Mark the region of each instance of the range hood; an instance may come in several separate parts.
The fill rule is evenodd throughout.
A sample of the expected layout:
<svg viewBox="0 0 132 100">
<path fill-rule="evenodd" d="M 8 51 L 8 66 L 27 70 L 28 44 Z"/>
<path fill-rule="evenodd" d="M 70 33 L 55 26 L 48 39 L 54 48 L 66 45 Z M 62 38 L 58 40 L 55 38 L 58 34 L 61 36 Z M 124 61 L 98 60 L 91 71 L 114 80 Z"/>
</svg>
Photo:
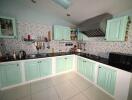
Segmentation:
<svg viewBox="0 0 132 100">
<path fill-rule="evenodd" d="M 112 15 L 108 13 L 105 13 L 97 16 L 84 21 L 77 25 L 77 27 L 81 33 L 82 33 L 89 37 L 98 37 L 105 36 L 106 30 L 107 20 L 112 18 Z"/>
</svg>

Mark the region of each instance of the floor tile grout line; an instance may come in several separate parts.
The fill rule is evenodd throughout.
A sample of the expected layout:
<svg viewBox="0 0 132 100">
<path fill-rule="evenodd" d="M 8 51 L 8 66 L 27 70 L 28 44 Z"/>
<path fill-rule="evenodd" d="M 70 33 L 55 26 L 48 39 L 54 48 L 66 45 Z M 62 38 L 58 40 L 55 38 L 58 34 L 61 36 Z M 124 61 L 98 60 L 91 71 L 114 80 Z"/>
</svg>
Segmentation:
<svg viewBox="0 0 132 100">
<path fill-rule="evenodd" d="M 55 90 L 59 100 L 61 100 L 61 98 L 55 86 L 54 88 Z"/>
</svg>

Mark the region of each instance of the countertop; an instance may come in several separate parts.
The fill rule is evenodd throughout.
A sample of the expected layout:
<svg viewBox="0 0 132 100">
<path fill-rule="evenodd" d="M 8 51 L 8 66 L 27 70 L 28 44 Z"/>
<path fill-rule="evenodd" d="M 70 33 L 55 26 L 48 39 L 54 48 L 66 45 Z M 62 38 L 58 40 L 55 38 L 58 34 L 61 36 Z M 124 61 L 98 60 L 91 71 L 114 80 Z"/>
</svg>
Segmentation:
<svg viewBox="0 0 132 100">
<path fill-rule="evenodd" d="M 14 60 L 13 58 L 7 59 L 2 59 L 1 57 L 0 62 L 2 62 L 17 61 L 31 59 L 43 58 L 50 57 L 61 56 L 66 55 L 70 55 L 74 54 L 79 56 L 93 60 L 104 64 L 109 65 L 108 60 L 110 59 L 106 58 L 105 58 L 98 56 L 86 53 L 74 53 L 66 52 L 63 52 L 59 53 L 53 53 L 55 54 L 50 53 L 46 53 L 42 54 L 44 53 L 37 55 L 39 54 L 35 54 L 27 55 L 25 59 L 18 59 Z M 130 70 L 119 68 L 120 69 L 130 72 L 132 72 L 132 70 Z M 119 67 L 116 66 L 111 66 L 117 68 Z M 35 55 L 33 58 L 32 55 Z"/>
</svg>

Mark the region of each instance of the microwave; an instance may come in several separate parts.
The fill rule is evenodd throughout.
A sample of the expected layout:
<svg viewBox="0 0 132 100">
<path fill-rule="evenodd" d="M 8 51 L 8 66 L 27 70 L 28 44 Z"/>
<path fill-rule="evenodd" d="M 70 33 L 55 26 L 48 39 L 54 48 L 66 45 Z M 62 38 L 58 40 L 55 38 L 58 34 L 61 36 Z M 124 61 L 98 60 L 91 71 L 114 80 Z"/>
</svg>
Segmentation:
<svg viewBox="0 0 132 100">
<path fill-rule="evenodd" d="M 132 72 L 132 54 L 128 54 L 118 53 L 112 52 L 110 53 L 109 54 L 109 62 L 108 60 L 109 65 L 113 66 L 117 68 Z"/>
</svg>

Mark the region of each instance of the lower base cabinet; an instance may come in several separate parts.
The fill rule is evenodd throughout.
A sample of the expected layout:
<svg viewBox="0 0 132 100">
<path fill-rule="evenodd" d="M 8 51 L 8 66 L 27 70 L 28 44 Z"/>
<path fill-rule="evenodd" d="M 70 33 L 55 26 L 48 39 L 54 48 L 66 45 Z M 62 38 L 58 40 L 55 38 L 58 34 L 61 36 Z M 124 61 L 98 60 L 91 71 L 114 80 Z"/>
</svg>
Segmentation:
<svg viewBox="0 0 132 100">
<path fill-rule="evenodd" d="M 44 77 L 50 75 L 51 75 L 52 71 L 52 60 L 49 58 L 43 60 L 29 61 L 25 62 L 24 67 L 25 65 L 25 70 L 26 78 L 27 82 L 29 80 L 37 79 L 36 78 Z"/>
<path fill-rule="evenodd" d="M 24 65 L 25 67 L 26 80 L 28 81 L 29 80 L 32 80 L 40 77 L 39 68 L 39 62 L 37 61 L 27 61 L 27 63 L 26 61 Z"/>
<path fill-rule="evenodd" d="M 1 88 L 6 87 L 11 85 L 15 85 L 16 84 L 21 83 L 21 71 L 20 67 L 21 67 L 19 63 L 9 63 L 5 64 L 1 64 L 0 67 L 0 86 Z"/>
<path fill-rule="evenodd" d="M 64 56 L 62 57 L 57 57 L 56 60 L 56 73 L 67 71 L 72 69 L 73 63 L 73 57 L 71 56 Z"/>
<path fill-rule="evenodd" d="M 89 59 L 83 59 L 85 58 L 78 57 L 78 59 L 77 63 L 78 61 L 77 66 L 77 71 L 88 79 L 92 81 L 94 81 L 95 73 L 95 63 L 88 60 Z"/>
<path fill-rule="evenodd" d="M 116 70 L 108 68 L 102 65 L 99 65 L 98 75 L 97 84 L 102 88 L 109 93 L 114 96 L 116 81 L 116 74 L 117 74 Z"/>
</svg>

